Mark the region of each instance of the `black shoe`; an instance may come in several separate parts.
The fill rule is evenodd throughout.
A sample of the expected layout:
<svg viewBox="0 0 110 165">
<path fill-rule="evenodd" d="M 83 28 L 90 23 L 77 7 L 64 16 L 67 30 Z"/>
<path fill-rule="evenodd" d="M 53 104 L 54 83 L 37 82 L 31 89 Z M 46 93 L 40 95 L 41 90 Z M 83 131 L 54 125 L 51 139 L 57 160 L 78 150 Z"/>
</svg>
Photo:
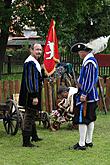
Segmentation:
<svg viewBox="0 0 110 165">
<path fill-rule="evenodd" d="M 85 143 L 86 147 L 91 147 L 92 148 L 93 147 L 93 143 L 92 142 L 90 143 Z"/>
<path fill-rule="evenodd" d="M 75 150 L 86 150 L 86 146 L 80 146 L 78 142 L 77 144 L 76 144 L 73 146 L 68 149 Z"/>
<path fill-rule="evenodd" d="M 43 139 L 38 137 L 36 138 L 32 138 L 31 141 L 33 142 L 34 141 L 35 142 L 44 140 Z"/>
<path fill-rule="evenodd" d="M 42 141 L 43 139 L 38 137 L 36 140 L 37 141 Z"/>
<path fill-rule="evenodd" d="M 23 144 L 23 147 L 35 147 L 35 145 L 31 143 L 27 144 Z"/>
</svg>

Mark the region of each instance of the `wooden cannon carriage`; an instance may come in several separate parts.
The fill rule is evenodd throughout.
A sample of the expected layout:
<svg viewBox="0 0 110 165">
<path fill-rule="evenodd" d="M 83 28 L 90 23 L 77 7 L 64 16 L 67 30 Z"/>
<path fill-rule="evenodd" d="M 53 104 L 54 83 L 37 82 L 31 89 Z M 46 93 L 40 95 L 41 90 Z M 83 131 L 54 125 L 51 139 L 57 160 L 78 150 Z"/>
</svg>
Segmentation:
<svg viewBox="0 0 110 165">
<path fill-rule="evenodd" d="M 0 120 L 3 120 L 3 123 L 6 133 L 12 135 L 17 135 L 15 134 L 19 131 L 17 130 L 22 127 L 22 123 L 23 117 L 25 111 L 24 107 L 19 106 L 18 104 L 18 100 L 19 94 L 13 94 L 13 99 L 9 99 L 4 103 L 0 103 Z M 36 110 L 36 121 L 39 121 L 39 125 L 42 121 L 42 123 L 44 127 L 44 128 L 48 128 L 49 126 L 49 118 L 47 112 L 39 111 L 38 113 Z"/>
<path fill-rule="evenodd" d="M 17 130 L 22 127 L 22 121 L 25 109 L 24 108 L 24 107 L 19 106 L 18 101 L 19 97 L 20 81 L 18 80 L 5 80 L 4 82 L 0 81 L 0 120 L 4 122 L 3 123 L 6 133 L 12 135 L 17 135 L 15 134 L 19 131 Z M 39 111 L 41 112 L 36 113 L 36 121 L 38 121 L 40 125 L 41 121 L 45 129 L 49 127 L 49 122 L 48 113 L 43 111 Z M 7 99 L 8 98 L 10 99 Z"/>
<path fill-rule="evenodd" d="M 3 120 L 3 124 L 7 134 L 14 135 L 17 133 L 19 126 L 19 125 L 21 121 L 20 113 L 16 104 L 14 101 L 15 100 L 9 99 L 4 103 L 0 103 L 0 120 Z"/>
</svg>

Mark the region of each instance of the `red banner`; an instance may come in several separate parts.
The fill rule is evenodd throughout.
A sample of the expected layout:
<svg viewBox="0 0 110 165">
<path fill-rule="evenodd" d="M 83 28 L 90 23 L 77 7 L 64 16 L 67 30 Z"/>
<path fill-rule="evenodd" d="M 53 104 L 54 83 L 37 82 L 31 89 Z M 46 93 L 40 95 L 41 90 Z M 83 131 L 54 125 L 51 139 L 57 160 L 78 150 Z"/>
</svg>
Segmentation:
<svg viewBox="0 0 110 165">
<path fill-rule="evenodd" d="M 97 59 L 98 65 L 100 67 L 110 67 L 110 54 L 95 54 L 95 58 Z"/>
<path fill-rule="evenodd" d="M 55 70 L 56 63 L 59 62 L 60 59 L 59 58 L 58 43 L 56 33 L 55 27 L 55 23 L 53 19 L 52 18 L 50 25 L 47 38 L 46 37 L 46 41 L 44 49 L 44 65 L 45 73 L 49 76 L 53 74 Z"/>
</svg>

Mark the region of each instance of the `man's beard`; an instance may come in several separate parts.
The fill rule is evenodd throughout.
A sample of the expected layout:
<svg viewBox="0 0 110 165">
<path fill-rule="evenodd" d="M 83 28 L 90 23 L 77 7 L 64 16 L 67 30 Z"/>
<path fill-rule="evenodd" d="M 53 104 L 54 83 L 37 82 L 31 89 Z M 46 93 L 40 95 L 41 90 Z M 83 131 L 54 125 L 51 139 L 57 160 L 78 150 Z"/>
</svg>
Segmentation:
<svg viewBox="0 0 110 165">
<path fill-rule="evenodd" d="M 34 56 L 37 60 L 40 59 L 41 55 L 42 54 L 38 54 Z"/>
</svg>

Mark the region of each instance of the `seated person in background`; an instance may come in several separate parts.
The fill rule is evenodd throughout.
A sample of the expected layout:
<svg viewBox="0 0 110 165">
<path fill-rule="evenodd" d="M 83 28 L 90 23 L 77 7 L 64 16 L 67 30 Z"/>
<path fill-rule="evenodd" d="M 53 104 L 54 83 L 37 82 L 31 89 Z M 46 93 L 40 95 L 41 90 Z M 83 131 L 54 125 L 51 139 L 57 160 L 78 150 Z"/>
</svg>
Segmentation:
<svg viewBox="0 0 110 165">
<path fill-rule="evenodd" d="M 57 105 L 57 110 L 52 111 L 52 113 L 50 115 L 50 126 L 51 130 L 55 131 L 55 130 L 52 125 L 54 121 L 56 121 L 60 123 L 62 123 L 66 121 L 68 121 L 69 118 L 67 117 L 74 117 L 73 111 L 74 105 L 74 100 L 73 98 L 74 94 L 78 92 L 78 89 L 73 87 L 60 86 L 58 92 Z"/>
</svg>

